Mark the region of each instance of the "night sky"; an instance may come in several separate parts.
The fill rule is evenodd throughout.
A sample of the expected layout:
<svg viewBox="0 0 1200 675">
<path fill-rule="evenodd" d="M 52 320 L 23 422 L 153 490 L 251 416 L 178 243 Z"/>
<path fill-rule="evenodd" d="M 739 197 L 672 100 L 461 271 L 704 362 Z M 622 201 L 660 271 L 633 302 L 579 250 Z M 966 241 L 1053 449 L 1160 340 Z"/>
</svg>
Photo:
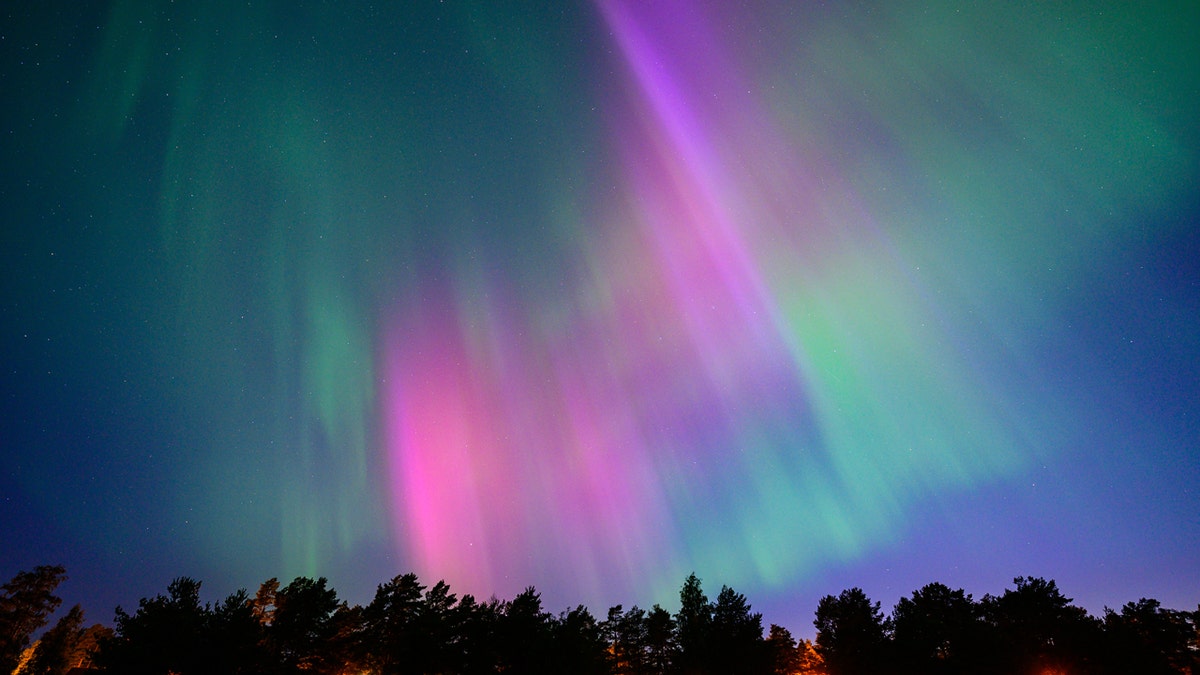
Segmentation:
<svg viewBox="0 0 1200 675">
<path fill-rule="evenodd" d="M 885 607 L 930 581 L 998 595 L 1020 574 L 1050 578 L 1092 613 L 1146 596 L 1183 610 L 1200 602 L 1200 16 L 1199 3 L 689 2 L 210 2 L 8 3 L 0 29 L 0 578 L 43 563 L 68 567 L 61 595 L 103 623 L 185 574 L 202 580 L 208 601 L 274 577 L 323 576 L 351 603 L 368 603 L 376 585 L 409 570 L 483 599 L 537 586 L 547 609 L 659 603 L 675 611 L 683 578 L 695 570 L 712 597 L 723 583 L 743 592 L 765 619 L 808 636 L 818 597 L 858 585 Z"/>
</svg>

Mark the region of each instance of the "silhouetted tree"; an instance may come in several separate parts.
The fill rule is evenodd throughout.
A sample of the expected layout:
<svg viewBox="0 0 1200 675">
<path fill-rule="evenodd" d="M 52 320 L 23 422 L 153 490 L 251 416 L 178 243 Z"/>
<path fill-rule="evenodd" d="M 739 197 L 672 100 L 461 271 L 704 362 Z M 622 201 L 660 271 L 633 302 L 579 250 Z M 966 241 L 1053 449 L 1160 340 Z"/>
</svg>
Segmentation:
<svg viewBox="0 0 1200 675">
<path fill-rule="evenodd" d="M 900 598 L 892 613 L 893 643 L 899 667 L 902 672 L 918 674 L 955 673 L 977 673 L 985 670 L 985 627 L 980 606 L 962 590 L 952 590 L 941 583 L 930 583 L 912 594 L 911 598 Z"/>
<path fill-rule="evenodd" d="M 362 612 L 362 661 L 380 673 L 412 672 L 417 673 L 456 672 L 464 668 L 463 621 L 471 618 L 457 607 L 457 599 L 443 580 L 426 590 L 414 574 L 406 574 L 378 587 L 375 598 Z"/>
<path fill-rule="evenodd" d="M 425 636 L 428 641 L 425 658 L 430 673 L 455 672 L 461 668 L 461 632 L 463 616 L 457 605 L 458 601 L 456 595 L 450 592 L 449 586 L 442 579 L 426 591 L 418 617 L 418 632 Z"/>
<path fill-rule="evenodd" d="M 1137 602 L 1131 602 L 1124 605 L 1119 613 L 1106 608 L 1104 617 L 1106 666 L 1112 673 L 1129 673 L 1136 672 L 1151 675 L 1200 672 L 1200 655 L 1191 647 L 1195 636 L 1195 628 L 1189 613 L 1162 608 L 1157 600 L 1143 598 Z"/>
<path fill-rule="evenodd" d="M 716 675 L 730 675 L 764 673 L 769 672 L 770 663 L 763 637 L 762 617 L 760 613 L 753 613 L 746 597 L 727 586 L 723 586 L 712 609 L 711 636 L 710 646 L 711 652 L 710 672 Z"/>
<path fill-rule="evenodd" d="M 420 584 L 416 575 L 409 573 L 395 578 L 378 587 L 373 600 L 363 611 L 364 637 L 369 647 L 370 656 L 365 660 L 382 675 L 390 675 L 404 671 L 422 672 L 425 665 L 416 658 L 427 638 L 419 634 L 418 623 L 424 586 Z"/>
<path fill-rule="evenodd" d="M 769 657 L 770 668 L 769 672 L 773 675 L 791 675 L 800 671 L 800 655 L 797 649 L 797 644 L 790 631 L 782 626 L 771 624 L 769 630 L 769 634 L 766 640 L 766 645 Z"/>
<path fill-rule="evenodd" d="M 29 645 L 33 633 L 46 624 L 48 617 L 61 605 L 61 599 L 53 593 L 66 576 L 63 566 L 36 566 L 34 571 L 21 571 L 0 588 L 0 672 L 12 672 L 17 666 L 23 652 Z"/>
<path fill-rule="evenodd" d="M 507 672 L 518 674 L 527 674 L 553 672 L 550 667 L 551 637 L 550 615 L 543 611 L 540 596 L 532 585 L 504 605 L 497 627 L 500 668 Z"/>
<path fill-rule="evenodd" d="M 985 619 L 996 632 L 1000 648 L 994 655 L 994 663 L 998 664 L 1003 672 L 1023 672 L 1033 669 L 1064 669 L 1073 672 L 1090 672 L 1095 669 L 1094 658 L 1100 639 L 1100 624 L 1083 609 L 1071 604 L 1071 599 L 1063 596 L 1053 580 L 1029 577 L 1014 578 L 1015 589 L 1007 589 L 1000 597 L 986 596 L 981 603 Z"/>
<path fill-rule="evenodd" d="M 264 644 L 266 629 L 257 612 L 253 600 L 245 589 L 239 589 L 213 608 L 208 614 L 206 638 L 211 673 L 260 673 L 269 671 L 270 660 Z"/>
<path fill-rule="evenodd" d="M 611 646 L 613 672 L 619 675 L 661 675 L 672 671 L 678 652 L 675 620 L 668 611 L 656 603 L 648 613 L 636 606 L 623 613 L 621 604 L 610 608 L 604 627 L 606 639 Z"/>
<path fill-rule="evenodd" d="M 316 580 L 304 577 L 298 577 L 275 594 L 273 617 L 267 632 L 267 641 L 277 662 L 286 673 L 302 671 L 320 673 L 333 672 L 337 664 L 329 662 L 329 652 L 332 640 L 336 633 L 333 615 L 339 606 L 335 590 L 326 587 L 328 581 L 323 577 Z"/>
<path fill-rule="evenodd" d="M 686 579 L 680 591 L 681 608 L 676 615 L 676 630 L 679 649 L 677 660 L 678 671 L 686 675 L 705 673 L 709 664 L 710 653 L 709 644 L 712 621 L 712 607 L 702 589 L 701 580 L 692 572 Z"/>
<path fill-rule="evenodd" d="M 495 597 L 484 603 L 477 602 L 472 595 L 467 594 L 463 596 L 454 611 L 460 647 L 457 651 L 462 673 L 473 675 L 495 672 L 500 659 L 500 626 L 503 609 L 501 604 Z"/>
<path fill-rule="evenodd" d="M 21 675 L 53 675 L 93 664 L 106 673 L 163 675 L 337 673 L 475 675 L 551 673 L 635 675 L 840 675 L 904 673 L 950 674 L 1069 673 L 1075 675 L 1200 674 L 1200 613 L 1163 609 L 1157 600 L 1143 599 L 1106 612 L 1102 623 L 1062 595 L 1053 581 L 1018 576 L 1014 588 L 976 603 L 967 593 L 934 582 L 899 600 L 889 620 L 859 587 L 820 599 L 816 612 L 816 645 L 775 624 L 764 640 L 761 619 L 743 595 L 724 585 L 715 602 L 708 601 L 695 574 L 689 575 L 680 591 L 681 610 L 673 616 L 657 604 L 651 609 L 613 607 L 601 623 L 582 605 L 554 616 L 543 610 L 539 593 L 531 586 L 510 601 L 479 603 L 469 594 L 458 600 L 443 580 L 428 589 L 411 573 L 381 584 L 367 608 L 340 603 L 325 579 L 298 578 L 282 589 L 275 578 L 263 583 L 254 597 L 240 589 L 215 606 L 200 604 L 200 582 L 183 576 L 172 581 L 165 594 L 142 600 L 133 616 L 117 607 L 114 631 L 99 625 L 83 630 L 83 610 L 76 605 L 19 658 Z M 62 568 L 37 568 L 41 574 L 23 573 L 4 587 L 4 616 L 9 642 L 41 621 L 58 601 L 50 593 L 62 577 Z"/>
<path fill-rule="evenodd" d="M 63 675 L 72 668 L 80 665 L 87 654 L 80 654 L 78 649 L 85 632 L 83 626 L 84 615 L 80 605 L 74 605 L 53 627 L 46 631 L 36 645 L 29 662 L 23 670 L 21 674 L 38 675 Z"/>
<path fill-rule="evenodd" d="M 886 650 L 888 643 L 888 626 L 880 610 L 880 602 L 872 603 L 860 588 L 851 588 L 842 592 L 839 596 L 827 595 L 819 601 L 814 622 L 817 632 L 816 647 L 831 675 L 872 675 L 883 672 L 886 661 Z"/>
<path fill-rule="evenodd" d="M 645 611 L 635 606 L 625 612 L 620 604 L 609 609 L 604 626 L 607 641 L 611 644 L 613 672 L 619 675 L 643 675 L 649 671 L 649 658 L 648 629 Z"/>
<path fill-rule="evenodd" d="M 653 675 L 664 675 L 673 669 L 679 650 L 676 635 L 676 624 L 671 614 L 659 605 L 655 604 L 646 617 L 647 672 Z"/>
<path fill-rule="evenodd" d="M 325 649 L 325 658 L 328 663 L 338 666 L 335 672 L 350 673 L 363 673 L 371 671 L 366 658 L 367 654 L 364 636 L 364 609 L 360 606 L 342 602 L 331 618 L 331 635 Z"/>
<path fill-rule="evenodd" d="M 153 674 L 170 672 L 186 675 L 209 672 L 207 668 L 209 653 L 204 634 L 209 611 L 199 603 L 200 582 L 187 577 L 180 577 L 169 583 L 167 596 L 159 595 L 152 599 L 141 598 L 136 613 L 129 615 L 120 607 L 115 608 L 115 633 L 109 640 L 102 640 L 96 658 L 97 664 L 112 673 Z"/>
<path fill-rule="evenodd" d="M 585 606 L 581 605 L 560 615 L 552 624 L 552 655 L 550 661 L 551 672 L 568 673 L 583 675 L 607 675 L 611 671 L 604 631 L 601 625 Z"/>
</svg>

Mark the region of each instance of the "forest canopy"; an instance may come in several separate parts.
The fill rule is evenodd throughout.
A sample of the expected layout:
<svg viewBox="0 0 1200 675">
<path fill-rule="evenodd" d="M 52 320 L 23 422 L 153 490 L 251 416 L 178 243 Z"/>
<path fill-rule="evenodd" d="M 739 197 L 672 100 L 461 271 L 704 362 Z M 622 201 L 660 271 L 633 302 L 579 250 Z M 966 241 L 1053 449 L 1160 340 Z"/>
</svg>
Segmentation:
<svg viewBox="0 0 1200 675">
<path fill-rule="evenodd" d="M 113 626 L 84 626 L 84 611 L 77 604 L 34 640 L 62 602 L 54 591 L 67 575 L 62 567 L 43 566 L 16 575 L 0 591 L 0 672 L 43 675 L 73 673 L 270 673 L 373 674 L 576 673 L 582 675 L 733 675 L 977 673 L 1200 674 L 1200 613 L 1163 608 L 1157 600 L 1142 599 L 1094 617 L 1063 594 L 1053 580 L 1019 576 L 1001 595 L 974 596 L 935 581 L 898 600 L 889 616 L 858 587 L 821 598 L 815 611 L 816 640 L 795 639 L 786 627 L 764 623 L 745 596 L 726 585 L 710 600 L 696 574 L 687 576 L 679 592 L 679 609 L 613 606 L 600 619 L 582 604 L 555 614 L 545 609 L 534 586 L 506 601 L 455 595 L 443 580 L 427 586 L 412 572 L 381 583 L 367 606 L 350 605 L 322 578 L 299 577 L 284 586 L 275 578 L 262 583 L 253 595 L 243 588 L 216 603 L 200 602 L 201 581 L 184 576 L 173 580 L 164 594 L 141 599 L 133 612 L 117 607 Z"/>
</svg>

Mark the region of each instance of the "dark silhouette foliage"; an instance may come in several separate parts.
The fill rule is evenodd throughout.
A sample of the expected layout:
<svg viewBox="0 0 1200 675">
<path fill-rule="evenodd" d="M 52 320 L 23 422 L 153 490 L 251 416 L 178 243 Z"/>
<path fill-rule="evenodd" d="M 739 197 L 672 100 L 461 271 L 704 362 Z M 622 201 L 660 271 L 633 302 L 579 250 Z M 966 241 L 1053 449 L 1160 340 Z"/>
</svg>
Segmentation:
<svg viewBox="0 0 1200 675">
<path fill-rule="evenodd" d="M 1014 589 L 1008 589 L 999 597 L 985 596 L 981 604 L 984 617 L 992 631 L 998 644 L 993 662 L 1004 672 L 1020 672 L 1039 669 L 1051 671 L 1092 672 L 1098 669 L 1095 646 L 1100 640 L 1102 626 L 1083 609 L 1071 604 L 1071 599 L 1062 595 L 1054 581 L 1030 577 L 1016 577 Z"/>
<path fill-rule="evenodd" d="M 241 588 L 209 611 L 206 624 L 208 655 L 212 672 L 239 673 L 268 672 L 270 662 L 262 648 L 266 628 L 255 611 L 253 600 L 245 590 Z"/>
<path fill-rule="evenodd" d="M 273 663 L 265 651 L 265 626 L 255 611 L 253 603 L 245 589 L 237 591 L 215 606 L 201 604 L 199 597 L 201 582 L 182 576 L 169 584 L 167 595 L 140 601 L 138 609 L 132 616 L 119 607 L 116 611 L 115 631 L 100 640 L 95 665 L 109 672 L 132 673 L 262 673 L 271 671 Z"/>
<path fill-rule="evenodd" d="M 817 650 L 832 674 L 839 675 L 872 675 L 883 671 L 888 662 L 887 655 L 889 626 L 881 611 L 879 602 L 872 603 L 861 588 L 846 589 L 838 596 L 827 595 L 819 601 L 814 622 L 818 631 L 816 643 Z"/>
<path fill-rule="evenodd" d="M 661 675 L 672 672 L 678 652 L 677 627 L 674 619 L 669 612 L 656 603 L 646 617 L 646 633 L 647 667 L 646 672 L 655 675 Z"/>
<path fill-rule="evenodd" d="M 992 650 L 985 644 L 987 635 L 981 608 L 963 589 L 953 590 L 943 584 L 931 583 L 899 600 L 892 613 L 893 637 L 897 668 L 901 673 L 922 674 L 979 673 L 987 670 L 987 653 Z"/>
<path fill-rule="evenodd" d="M 76 604 L 51 628 L 45 633 L 37 643 L 30 660 L 21 673 L 36 675 L 63 675 L 72 668 L 80 666 L 87 654 L 79 654 L 79 647 L 84 638 L 85 630 L 83 626 L 84 617 L 82 608 Z"/>
<path fill-rule="evenodd" d="M 102 641 L 96 664 L 110 672 L 128 673 L 132 675 L 172 672 L 182 675 L 213 672 L 209 660 L 210 653 L 207 642 L 208 608 L 201 605 L 199 598 L 200 582 L 181 576 L 170 583 L 167 594 L 140 600 L 138 610 L 131 616 L 120 607 L 116 609 L 114 636 L 108 640 Z"/>
<path fill-rule="evenodd" d="M 673 672 L 678 656 L 675 619 L 663 608 L 657 604 L 648 612 L 636 606 L 627 611 L 620 605 L 609 608 L 607 620 L 602 624 L 604 638 L 611 657 L 610 672 L 622 675 L 662 675 Z"/>
<path fill-rule="evenodd" d="M 604 625 L 605 639 L 611 646 L 613 672 L 623 675 L 643 675 L 652 672 L 650 664 L 649 627 L 645 611 L 636 606 L 625 612 L 620 604 L 609 609 L 608 615 Z"/>
<path fill-rule="evenodd" d="M 540 596 L 533 587 L 529 587 L 510 601 L 502 605 L 502 610 L 497 623 L 499 662 L 501 669 L 506 672 L 525 674 L 551 672 L 551 618 L 549 613 L 543 611 Z"/>
<path fill-rule="evenodd" d="M 1149 675 L 1184 673 L 1200 673 L 1200 652 L 1196 641 L 1200 634 L 1200 609 L 1195 614 L 1162 608 L 1158 600 L 1144 599 L 1124 605 L 1119 613 L 1107 608 L 1103 619 L 1105 638 L 1104 656 L 1106 664 L 1116 672 L 1137 672 Z"/>
<path fill-rule="evenodd" d="M 770 659 L 764 639 L 761 614 L 751 612 L 751 607 L 745 596 L 724 585 L 712 610 L 712 621 L 710 627 L 710 645 L 711 655 L 710 672 L 716 675 L 736 675 L 742 673 L 769 673 Z"/>
<path fill-rule="evenodd" d="M 767 653 L 770 667 L 769 672 L 773 675 L 787 675 L 799 672 L 802 666 L 801 655 L 796 641 L 789 630 L 776 624 L 771 624 L 766 642 Z"/>
<path fill-rule="evenodd" d="M 32 571 L 21 571 L 0 588 L 0 672 L 8 673 L 15 670 L 23 652 L 27 648 L 34 633 L 45 625 L 50 615 L 58 608 L 62 601 L 53 593 L 66 577 L 65 569 L 60 566 L 38 566 Z"/>
<path fill-rule="evenodd" d="M 323 577 L 316 580 L 300 576 L 276 593 L 273 617 L 267 632 L 267 640 L 273 654 L 282 666 L 283 672 L 331 673 L 339 669 L 339 665 L 330 659 L 330 648 L 337 633 L 334 615 L 339 607 L 336 592 L 327 586 L 327 580 Z"/>
<path fill-rule="evenodd" d="M 581 605 L 561 614 L 552 624 L 551 655 L 550 664 L 553 672 L 574 673 L 581 675 L 604 675 L 611 672 L 611 668 L 604 628 L 595 618 L 586 607 Z"/>
<path fill-rule="evenodd" d="M 373 647 L 364 661 L 383 675 L 398 673 L 411 665 L 419 671 L 430 666 L 431 656 L 426 648 L 426 642 L 420 628 L 424 587 L 420 584 L 415 574 L 405 574 L 377 587 L 374 599 L 363 611 L 362 635 L 364 642 Z"/>
<path fill-rule="evenodd" d="M 301 577 L 282 587 L 275 578 L 263 583 L 253 596 L 243 589 L 212 605 L 200 602 L 200 582 L 183 576 L 171 582 L 165 595 L 142 599 L 133 615 L 118 607 L 113 630 L 97 625 L 84 629 L 82 608 L 75 606 L 25 652 L 12 650 L 43 624 L 60 601 L 51 593 L 64 576 L 62 568 L 41 568 L 13 579 L 3 590 L 9 673 L 24 659 L 20 674 L 51 675 L 74 672 L 279 675 L 305 673 L 419 674 L 442 675 L 571 673 L 581 675 L 813 675 L 996 673 L 1071 673 L 1075 675 L 1200 675 L 1200 613 L 1164 609 L 1156 600 L 1142 599 L 1094 618 L 1062 594 L 1053 580 L 1019 576 L 1002 594 L 977 601 L 964 591 L 933 582 L 900 599 L 889 618 L 859 587 L 821 598 L 815 613 L 816 641 L 796 640 L 788 629 L 773 624 L 764 638 L 762 617 L 744 596 L 726 585 L 712 602 L 693 573 L 680 588 L 680 610 L 673 615 L 657 604 L 650 609 L 611 607 L 601 622 L 582 604 L 555 615 L 545 610 L 539 593 L 531 586 L 508 602 L 455 595 L 443 580 L 428 588 L 412 573 L 382 583 L 366 607 L 341 602 L 326 580 Z"/>
<path fill-rule="evenodd" d="M 675 616 L 677 640 L 679 650 L 676 661 L 677 671 L 686 675 L 691 675 L 705 672 L 710 661 L 710 636 L 713 609 L 702 589 L 701 581 L 693 572 L 685 580 L 680 592 L 680 609 Z"/>
</svg>

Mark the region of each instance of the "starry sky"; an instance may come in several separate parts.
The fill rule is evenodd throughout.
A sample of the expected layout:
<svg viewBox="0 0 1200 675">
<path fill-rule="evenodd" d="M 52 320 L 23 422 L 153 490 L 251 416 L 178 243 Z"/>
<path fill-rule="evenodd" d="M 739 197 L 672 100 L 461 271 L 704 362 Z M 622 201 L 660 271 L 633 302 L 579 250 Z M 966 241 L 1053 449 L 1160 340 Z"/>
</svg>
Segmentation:
<svg viewBox="0 0 1200 675">
<path fill-rule="evenodd" d="M 325 576 L 347 601 L 367 603 L 377 584 L 409 570 L 461 593 L 508 598 L 534 584 L 551 612 L 583 602 L 599 615 L 616 603 L 676 607 L 683 577 L 695 570 L 712 596 L 725 583 L 744 593 L 765 619 L 808 635 L 817 598 L 855 585 L 889 606 L 931 580 L 995 595 L 1019 575 L 1046 576 L 1093 613 L 1145 596 L 1185 609 L 1200 600 L 1200 174 L 1200 5 L 1190 2 L 848 3 L 660 1 L 342 3 L 121 1 L 7 5 L 0 20 L 0 528 L 0 577 L 43 563 L 68 567 L 62 595 L 102 622 L 183 574 L 203 580 L 209 600 L 272 577 Z"/>
</svg>

